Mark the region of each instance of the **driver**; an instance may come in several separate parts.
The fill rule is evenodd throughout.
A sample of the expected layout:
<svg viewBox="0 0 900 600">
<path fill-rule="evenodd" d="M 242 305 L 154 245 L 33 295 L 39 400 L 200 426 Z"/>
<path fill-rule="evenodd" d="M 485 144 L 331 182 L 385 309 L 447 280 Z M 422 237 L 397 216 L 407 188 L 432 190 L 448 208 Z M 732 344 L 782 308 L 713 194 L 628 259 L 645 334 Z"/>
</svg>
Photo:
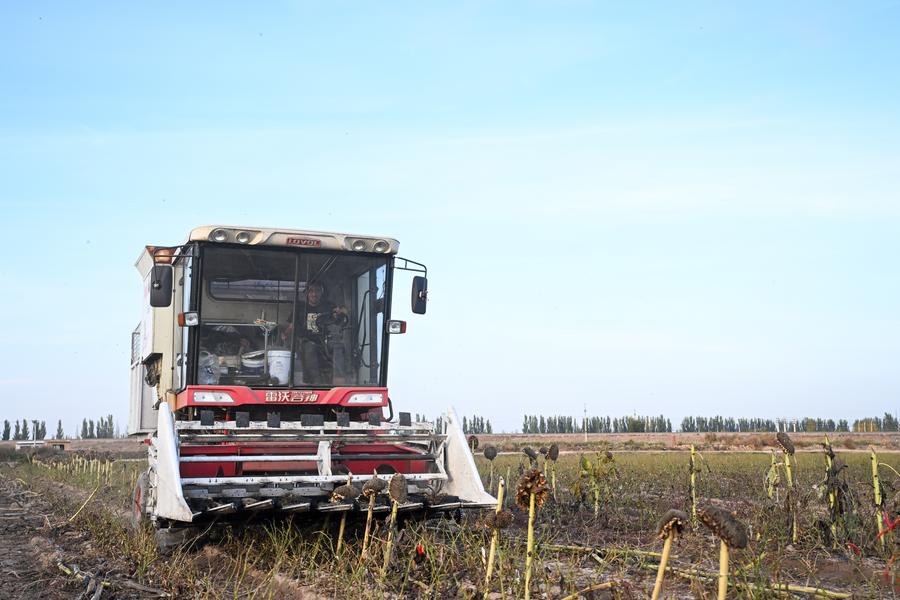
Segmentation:
<svg viewBox="0 0 900 600">
<path fill-rule="evenodd" d="M 342 306 L 336 306 L 325 297 L 323 284 L 314 281 L 307 288 L 305 311 L 299 315 L 300 326 L 295 330 L 291 315 L 288 320 L 288 325 L 280 336 L 282 340 L 288 347 L 292 335 L 297 334 L 299 345 L 299 355 L 303 371 L 303 383 L 315 385 L 330 385 L 335 374 L 342 377 L 343 373 L 335 373 L 335 354 L 337 347 L 342 348 L 342 336 L 340 332 L 349 322 L 348 310 Z"/>
</svg>

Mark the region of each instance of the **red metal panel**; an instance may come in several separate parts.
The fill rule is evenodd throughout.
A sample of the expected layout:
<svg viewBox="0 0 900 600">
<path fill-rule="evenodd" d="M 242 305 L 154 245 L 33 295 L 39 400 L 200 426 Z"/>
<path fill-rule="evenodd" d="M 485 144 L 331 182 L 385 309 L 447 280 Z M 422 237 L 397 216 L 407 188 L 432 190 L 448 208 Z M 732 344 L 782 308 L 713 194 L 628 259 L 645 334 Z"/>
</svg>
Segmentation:
<svg viewBox="0 0 900 600">
<path fill-rule="evenodd" d="M 180 462 L 181 477 L 194 477 L 239 476 L 243 474 L 281 473 L 308 474 L 318 473 L 315 461 L 252 461 L 253 456 L 273 456 L 295 454 L 315 455 L 319 446 L 314 442 L 230 442 L 182 445 L 180 449 L 181 456 L 197 456 L 238 455 L 247 457 L 247 461 L 195 462 Z M 337 455 L 410 453 L 410 460 L 344 459 L 333 459 L 333 467 L 344 466 L 353 474 L 370 474 L 379 467 L 390 466 L 394 471 L 406 474 L 429 472 L 429 461 L 415 459 L 419 453 L 402 444 L 373 442 L 365 443 L 345 443 L 337 441 L 332 444 L 332 453 Z"/>
<path fill-rule="evenodd" d="M 181 445 L 180 455 L 184 456 L 207 455 L 265 455 L 288 454 L 317 454 L 317 444 L 308 442 L 286 443 L 281 442 L 269 444 L 265 443 L 232 442 L 213 445 Z"/>
<path fill-rule="evenodd" d="M 179 470 L 181 477 L 231 477 L 239 475 L 239 463 L 227 462 L 222 462 L 218 463 L 180 463 Z"/>
<path fill-rule="evenodd" d="M 275 406 L 282 405 L 347 405 L 347 400 L 355 393 L 381 394 L 382 403 L 351 405 L 359 408 L 387 406 L 388 391 L 386 387 L 337 387 L 325 390 L 295 388 L 289 389 L 254 389 L 244 386 L 215 386 L 197 385 L 188 387 L 177 395 L 174 410 L 190 406 L 200 407 L 204 406 L 211 407 L 241 406 L 250 404 Z M 194 393 L 201 392 L 225 392 L 232 398 L 233 402 L 194 402 Z"/>
<path fill-rule="evenodd" d="M 315 462 L 300 461 L 246 462 L 222 462 L 180 463 L 180 477 L 235 477 L 245 475 L 268 473 L 289 474 L 317 474 L 317 466 Z M 362 460 L 339 461 L 333 464 L 346 466 L 352 474 L 372 474 L 377 468 L 388 466 L 396 472 L 407 474 L 415 474 L 428 473 L 428 462 L 416 460 L 392 460 L 384 461 Z"/>
</svg>

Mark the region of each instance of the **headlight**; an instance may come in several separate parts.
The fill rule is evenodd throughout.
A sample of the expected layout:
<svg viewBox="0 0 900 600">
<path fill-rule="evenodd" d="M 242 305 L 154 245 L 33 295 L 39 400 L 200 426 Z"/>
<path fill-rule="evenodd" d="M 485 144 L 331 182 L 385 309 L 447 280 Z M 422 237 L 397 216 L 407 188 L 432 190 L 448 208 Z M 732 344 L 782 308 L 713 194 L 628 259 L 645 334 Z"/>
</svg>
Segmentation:
<svg viewBox="0 0 900 600">
<path fill-rule="evenodd" d="M 374 245 L 374 251 L 380 253 L 385 253 L 390 249 L 390 245 L 387 241 L 383 240 L 378 240 Z"/>
<path fill-rule="evenodd" d="M 215 403 L 232 403 L 233 401 L 232 397 L 226 392 L 196 391 L 198 392 L 194 392 L 193 398 L 194 402 Z"/>
<path fill-rule="evenodd" d="M 406 329 L 406 322 L 401 320 L 389 320 L 387 323 L 387 332 L 390 334 L 401 334 L 405 333 Z"/>
<path fill-rule="evenodd" d="M 367 405 L 381 405 L 383 402 L 383 398 L 382 394 L 374 393 L 355 393 L 350 396 L 346 403 L 346 404 Z"/>
<path fill-rule="evenodd" d="M 245 231 L 240 231 L 236 236 L 236 240 L 238 243 L 245 244 L 249 243 L 253 239 L 253 234 L 249 232 Z"/>
<path fill-rule="evenodd" d="M 212 231 L 209 236 L 209 240 L 216 242 L 223 242 L 227 241 L 228 237 L 228 231 L 224 229 L 219 228 Z"/>
<path fill-rule="evenodd" d="M 184 327 L 193 327 L 199 325 L 199 316 L 197 312 L 186 312 L 178 314 L 178 322 L 179 326 Z"/>
<path fill-rule="evenodd" d="M 352 250 L 360 252 L 365 251 L 367 248 L 366 241 L 359 239 L 352 242 Z"/>
</svg>

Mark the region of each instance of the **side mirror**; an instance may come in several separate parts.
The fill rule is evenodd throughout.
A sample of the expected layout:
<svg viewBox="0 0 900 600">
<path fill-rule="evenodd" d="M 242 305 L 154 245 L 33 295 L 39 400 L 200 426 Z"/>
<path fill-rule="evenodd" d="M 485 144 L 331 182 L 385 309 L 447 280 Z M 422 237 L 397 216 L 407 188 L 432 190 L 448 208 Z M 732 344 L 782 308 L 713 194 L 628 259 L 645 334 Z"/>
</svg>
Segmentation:
<svg viewBox="0 0 900 600">
<path fill-rule="evenodd" d="M 414 276 L 412 283 L 411 307 L 413 314 L 425 314 L 426 310 L 427 292 L 427 278 L 420 276 Z"/>
<path fill-rule="evenodd" d="M 172 298 L 173 280 L 173 269 L 171 265 L 162 265 L 158 264 L 153 266 L 150 276 L 150 306 L 153 307 L 161 308 L 170 306 Z"/>
</svg>

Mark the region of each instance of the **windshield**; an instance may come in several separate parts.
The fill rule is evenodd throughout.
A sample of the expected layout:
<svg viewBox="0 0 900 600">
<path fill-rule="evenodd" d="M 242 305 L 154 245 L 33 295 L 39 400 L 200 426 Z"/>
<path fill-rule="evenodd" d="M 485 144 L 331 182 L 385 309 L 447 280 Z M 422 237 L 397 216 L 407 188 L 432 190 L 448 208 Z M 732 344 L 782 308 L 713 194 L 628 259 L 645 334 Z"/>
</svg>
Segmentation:
<svg viewBox="0 0 900 600">
<path fill-rule="evenodd" d="M 207 246 L 203 251 L 200 295 L 196 383 L 209 385 L 288 386 L 330 387 L 335 386 L 383 386 L 381 362 L 388 258 L 342 253 Z"/>
</svg>

